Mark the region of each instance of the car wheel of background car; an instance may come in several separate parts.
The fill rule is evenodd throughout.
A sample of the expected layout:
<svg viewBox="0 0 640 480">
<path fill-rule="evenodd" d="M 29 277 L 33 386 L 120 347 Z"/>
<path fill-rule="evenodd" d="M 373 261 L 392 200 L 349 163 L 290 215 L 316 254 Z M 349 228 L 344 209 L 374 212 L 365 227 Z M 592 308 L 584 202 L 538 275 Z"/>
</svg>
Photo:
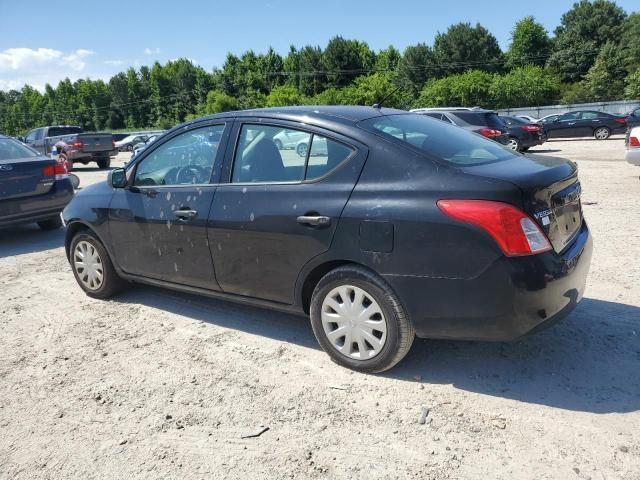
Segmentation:
<svg viewBox="0 0 640 480">
<path fill-rule="evenodd" d="M 127 145 L 126 149 L 128 152 L 132 152 L 133 150 L 133 145 Z"/>
<path fill-rule="evenodd" d="M 61 217 L 58 215 L 50 218 L 46 220 L 38 221 L 37 223 L 39 227 L 43 230 L 53 230 L 58 229 L 63 226 Z"/>
<path fill-rule="evenodd" d="M 96 161 L 97 164 L 100 169 L 108 169 L 110 166 L 110 158 L 106 158 L 104 159 L 100 159 Z"/>
<path fill-rule="evenodd" d="M 122 288 L 124 282 L 117 274 L 103 245 L 91 231 L 85 230 L 79 233 L 73 238 L 70 248 L 70 257 L 73 273 L 78 283 L 88 296 L 101 299 L 108 298 Z"/>
<path fill-rule="evenodd" d="M 408 352 L 412 344 L 415 334 L 413 326 L 407 318 L 398 298 L 391 288 L 377 275 L 362 267 L 356 266 L 344 266 L 331 271 L 320 280 L 313 293 L 310 309 L 311 322 L 314 333 L 323 350 L 338 364 L 360 372 L 373 373 L 385 371 L 397 364 Z"/>
<path fill-rule="evenodd" d="M 283 146 L 282 142 L 279 139 L 275 139 L 274 142 L 275 146 L 279 149 L 277 150 L 282 150 Z"/>
<path fill-rule="evenodd" d="M 507 144 L 508 147 L 512 150 L 516 151 L 520 151 L 520 143 L 517 137 L 509 137 Z"/>
<path fill-rule="evenodd" d="M 297 145 L 296 150 L 297 154 L 301 157 L 306 157 L 307 152 L 307 148 L 308 148 L 306 143 L 301 143 Z"/>
<path fill-rule="evenodd" d="M 531 148 L 529 147 L 523 147 L 519 150 L 522 152 L 525 152 L 529 150 Z"/>
<path fill-rule="evenodd" d="M 594 133 L 594 137 L 599 140 L 604 140 L 608 139 L 611 133 L 608 127 L 599 127 L 595 129 Z"/>
<path fill-rule="evenodd" d="M 74 174 L 70 173 L 69 172 L 68 176 L 74 190 L 78 189 L 78 188 L 80 184 L 80 180 L 78 176 Z"/>
</svg>

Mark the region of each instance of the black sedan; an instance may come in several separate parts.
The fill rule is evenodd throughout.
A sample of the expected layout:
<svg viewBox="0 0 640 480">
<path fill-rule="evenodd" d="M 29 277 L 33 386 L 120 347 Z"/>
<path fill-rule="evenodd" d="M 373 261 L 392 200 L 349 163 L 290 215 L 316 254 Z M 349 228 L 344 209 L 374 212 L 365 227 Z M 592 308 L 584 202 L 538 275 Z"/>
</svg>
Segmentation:
<svg viewBox="0 0 640 480">
<path fill-rule="evenodd" d="M 560 138 L 593 137 L 599 140 L 606 140 L 613 134 L 624 134 L 627 129 L 627 122 L 625 116 L 613 115 L 608 113 L 593 111 L 575 111 L 556 116 L 551 116 L 546 120 L 544 119 L 540 122 L 549 138 Z"/>
<path fill-rule="evenodd" d="M 116 293 L 128 280 L 311 316 L 312 328 L 322 348 L 339 364 L 364 372 L 379 372 L 391 368 L 406 355 L 415 337 L 509 341 L 553 323 L 573 310 L 583 294 L 592 251 L 591 235 L 582 214 L 576 165 L 563 159 L 524 157 L 480 136 L 426 116 L 389 109 L 323 106 L 267 109 L 219 114 L 182 124 L 161 137 L 123 169 L 113 169 L 106 182 L 91 185 L 80 192 L 62 214 L 67 224 L 66 251 L 76 280 L 89 297 L 106 298 Z M 303 158 L 293 150 L 279 150 L 274 138 L 285 129 L 305 135 L 309 147 Z"/>
<path fill-rule="evenodd" d="M 55 229 L 62 226 L 60 214 L 63 209 L 69 202 L 74 194 L 72 185 L 68 177 L 66 167 L 62 162 L 43 156 L 35 150 L 12 138 L 0 136 L 0 228 L 16 224 L 36 222 L 44 230 Z"/>
<path fill-rule="evenodd" d="M 523 118 L 506 116 L 500 116 L 500 118 L 507 127 L 509 136 L 508 145 L 512 150 L 519 151 L 527 151 L 529 148 L 543 144 L 546 140 L 546 134 L 541 126 L 530 122 Z"/>
</svg>

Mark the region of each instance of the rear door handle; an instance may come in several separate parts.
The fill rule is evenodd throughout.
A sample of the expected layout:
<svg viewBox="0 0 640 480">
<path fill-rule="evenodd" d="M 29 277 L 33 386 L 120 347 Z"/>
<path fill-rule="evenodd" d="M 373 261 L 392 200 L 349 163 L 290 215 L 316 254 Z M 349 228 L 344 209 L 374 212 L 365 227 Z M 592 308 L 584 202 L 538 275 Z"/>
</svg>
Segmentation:
<svg viewBox="0 0 640 480">
<path fill-rule="evenodd" d="M 326 227 L 330 225 L 331 221 L 330 217 L 324 216 L 298 216 L 297 219 L 297 223 L 307 225 L 319 227 Z"/>
<path fill-rule="evenodd" d="M 183 220 L 188 220 L 193 218 L 197 216 L 197 212 L 196 210 L 186 209 L 182 209 L 174 211 L 174 215 L 180 219 Z"/>
</svg>

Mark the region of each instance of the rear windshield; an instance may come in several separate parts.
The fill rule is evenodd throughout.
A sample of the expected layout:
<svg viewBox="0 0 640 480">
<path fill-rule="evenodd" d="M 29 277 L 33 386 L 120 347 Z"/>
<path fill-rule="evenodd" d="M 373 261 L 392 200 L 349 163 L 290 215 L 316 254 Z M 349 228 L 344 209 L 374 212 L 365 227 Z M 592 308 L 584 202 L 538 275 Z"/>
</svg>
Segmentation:
<svg viewBox="0 0 640 480">
<path fill-rule="evenodd" d="M 454 114 L 461 119 L 470 125 L 493 128 L 498 129 L 504 126 L 504 124 L 496 113 L 492 112 L 473 112 L 455 111 Z"/>
<path fill-rule="evenodd" d="M 513 158 L 513 153 L 494 141 L 441 121 L 417 114 L 399 114 L 376 117 L 362 121 L 358 125 L 366 130 L 379 134 L 393 141 L 408 144 L 421 150 L 438 159 L 455 165 L 468 166 L 483 164 Z"/>
<path fill-rule="evenodd" d="M 14 160 L 27 158 L 31 158 L 39 156 L 38 152 L 30 148 L 18 141 L 10 138 L 0 138 L 0 161 L 7 160 Z"/>
<path fill-rule="evenodd" d="M 50 137 L 82 133 L 82 129 L 80 127 L 66 126 L 60 126 L 58 127 L 50 127 L 48 131 L 48 136 Z"/>
</svg>

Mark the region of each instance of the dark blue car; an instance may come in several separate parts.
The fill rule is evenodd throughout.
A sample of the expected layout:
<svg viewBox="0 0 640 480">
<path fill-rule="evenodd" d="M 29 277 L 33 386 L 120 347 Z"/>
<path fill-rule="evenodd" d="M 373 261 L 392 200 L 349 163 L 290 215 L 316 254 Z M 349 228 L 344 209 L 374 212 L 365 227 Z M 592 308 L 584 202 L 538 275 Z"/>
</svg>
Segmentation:
<svg viewBox="0 0 640 480">
<path fill-rule="evenodd" d="M 16 224 L 36 222 L 44 230 L 56 229 L 62 226 L 60 213 L 73 197 L 74 192 L 64 164 L 60 163 L 56 160 L 42 155 L 35 150 L 12 138 L 0 135 L 0 228 Z"/>
<path fill-rule="evenodd" d="M 562 159 L 523 156 L 481 136 L 427 116 L 383 108 L 320 106 L 229 112 L 192 121 L 167 132 L 125 167 L 111 170 L 107 181 L 85 187 L 62 212 L 67 226 L 65 248 L 79 286 L 92 298 L 109 298 L 130 280 L 307 315 L 320 345 L 337 363 L 362 372 L 381 372 L 394 366 L 408 351 L 415 337 L 509 341 L 552 324 L 571 312 L 583 295 L 593 245 L 581 208 L 577 165 Z M 305 139 L 305 155 L 277 143 L 283 131 Z"/>
</svg>

